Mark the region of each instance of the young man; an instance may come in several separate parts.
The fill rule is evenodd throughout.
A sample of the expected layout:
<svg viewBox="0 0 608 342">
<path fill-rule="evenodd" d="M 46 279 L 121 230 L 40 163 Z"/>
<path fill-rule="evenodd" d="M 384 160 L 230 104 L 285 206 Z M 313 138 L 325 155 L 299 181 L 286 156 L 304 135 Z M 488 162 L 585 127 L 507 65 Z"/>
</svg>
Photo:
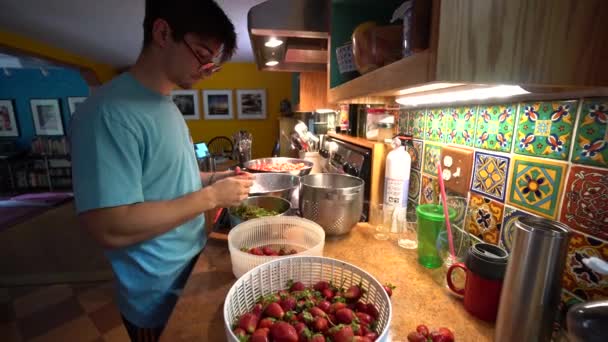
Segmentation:
<svg viewBox="0 0 608 342">
<path fill-rule="evenodd" d="M 147 0 L 144 24 L 144 47 L 134 66 L 128 71 L 99 88 L 79 109 L 73 118 L 71 132 L 74 190 L 77 210 L 82 225 L 104 247 L 117 280 L 118 304 L 131 340 L 157 340 L 197 257 L 206 242 L 203 211 L 236 205 L 248 196 L 253 177 L 246 173 L 229 172 L 209 174 L 199 173 L 192 142 L 183 117 L 169 95 L 174 87 L 190 88 L 198 81 L 219 70 L 221 64 L 231 57 L 236 48 L 236 37 L 233 24 L 213 0 L 184 0 L 176 2 L 156 0 Z"/>
</svg>

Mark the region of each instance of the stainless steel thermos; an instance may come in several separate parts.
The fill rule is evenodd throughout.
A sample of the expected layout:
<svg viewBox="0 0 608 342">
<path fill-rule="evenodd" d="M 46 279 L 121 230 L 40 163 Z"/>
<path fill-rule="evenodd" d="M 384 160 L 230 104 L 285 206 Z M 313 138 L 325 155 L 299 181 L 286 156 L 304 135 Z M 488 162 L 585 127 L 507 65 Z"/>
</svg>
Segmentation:
<svg viewBox="0 0 608 342">
<path fill-rule="evenodd" d="M 532 217 L 520 217 L 514 221 L 515 232 L 500 299 L 495 336 L 495 341 L 499 342 L 514 341 L 549 341 L 551 337 L 552 327 L 560 300 L 562 276 L 566 260 L 569 238 L 569 230 L 567 226 L 561 223 L 542 218 Z"/>
</svg>

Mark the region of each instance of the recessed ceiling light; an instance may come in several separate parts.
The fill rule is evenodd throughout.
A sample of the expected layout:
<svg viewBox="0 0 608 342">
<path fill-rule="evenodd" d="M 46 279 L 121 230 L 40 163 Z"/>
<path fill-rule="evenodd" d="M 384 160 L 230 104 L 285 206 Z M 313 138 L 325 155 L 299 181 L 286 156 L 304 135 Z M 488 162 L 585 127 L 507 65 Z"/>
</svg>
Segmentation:
<svg viewBox="0 0 608 342">
<path fill-rule="evenodd" d="M 265 44 L 265 46 L 273 48 L 277 47 L 283 44 L 283 41 L 278 39 L 274 37 L 271 37 Z"/>
<path fill-rule="evenodd" d="M 267 66 L 275 66 L 279 64 L 279 62 L 275 60 L 272 60 L 268 61 L 264 64 Z"/>
</svg>

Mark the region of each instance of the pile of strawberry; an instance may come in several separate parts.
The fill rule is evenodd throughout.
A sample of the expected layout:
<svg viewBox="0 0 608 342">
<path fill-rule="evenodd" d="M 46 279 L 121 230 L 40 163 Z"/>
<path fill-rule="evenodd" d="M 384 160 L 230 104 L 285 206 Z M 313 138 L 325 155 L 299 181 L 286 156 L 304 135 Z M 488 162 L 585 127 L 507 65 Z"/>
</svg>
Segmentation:
<svg viewBox="0 0 608 342">
<path fill-rule="evenodd" d="M 454 342 L 455 340 L 453 332 L 450 329 L 442 327 L 437 330 L 430 331 L 426 325 L 417 325 L 416 331 L 413 331 L 407 335 L 408 342 Z"/>
<path fill-rule="evenodd" d="M 319 281 L 312 288 L 306 288 L 303 283 L 290 281 L 287 285 L 288 289 L 262 297 L 256 303 L 251 311 L 244 314 L 240 317 L 233 327 L 233 331 L 240 341 L 255 342 L 321 342 L 325 341 L 340 342 L 348 341 L 371 342 L 378 338 L 377 321 L 379 313 L 375 305 L 371 303 L 365 303 L 361 301 L 364 291 L 360 285 L 354 285 L 345 290 L 335 287 L 332 283 L 325 281 Z"/>
<path fill-rule="evenodd" d="M 261 256 L 278 256 L 293 255 L 299 253 L 294 249 L 287 250 L 285 247 L 279 249 L 278 251 L 273 248 L 268 246 L 262 247 L 256 247 L 250 248 L 244 247 L 240 248 L 241 251 L 247 253 L 254 255 Z"/>
</svg>

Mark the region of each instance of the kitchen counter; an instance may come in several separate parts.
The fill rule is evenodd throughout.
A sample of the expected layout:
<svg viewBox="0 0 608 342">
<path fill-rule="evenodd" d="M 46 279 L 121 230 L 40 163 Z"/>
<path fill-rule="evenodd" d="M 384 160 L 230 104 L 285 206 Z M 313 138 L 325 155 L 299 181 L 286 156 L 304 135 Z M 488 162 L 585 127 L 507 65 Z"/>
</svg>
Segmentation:
<svg viewBox="0 0 608 342">
<path fill-rule="evenodd" d="M 419 265 L 416 260 L 416 251 L 402 249 L 393 241 L 379 241 L 373 238 L 373 228 L 361 222 L 347 236 L 340 238 L 326 238 L 324 256 L 346 261 L 364 269 L 383 283 L 390 282 L 397 286 L 392 297 L 393 316 L 391 326 L 392 341 L 407 341 L 407 334 L 415 329 L 418 324 L 427 324 L 430 329 L 447 326 L 454 331 L 457 341 L 493 341 L 494 325 L 478 320 L 466 312 L 460 299 L 453 296 L 441 285 L 442 275 L 441 269 L 429 270 Z M 223 306 L 224 299 L 235 279 L 232 273 L 229 251 L 226 242 L 210 239 L 200 256 L 185 287 L 184 292 L 179 300 L 161 337 L 161 341 L 171 342 L 190 341 L 224 341 Z"/>
</svg>

